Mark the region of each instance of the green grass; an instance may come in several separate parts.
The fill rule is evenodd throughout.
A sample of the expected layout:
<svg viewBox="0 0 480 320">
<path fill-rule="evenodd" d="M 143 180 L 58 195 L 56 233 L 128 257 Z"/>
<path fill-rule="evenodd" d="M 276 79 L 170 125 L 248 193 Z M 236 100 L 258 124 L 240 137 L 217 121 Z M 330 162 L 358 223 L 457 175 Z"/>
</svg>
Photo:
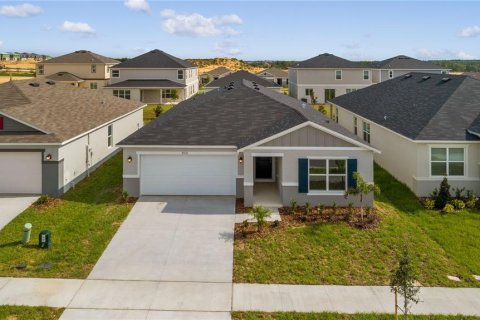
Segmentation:
<svg viewBox="0 0 480 320">
<path fill-rule="evenodd" d="M 0 72 L 0 77 L 10 77 L 10 75 L 13 77 L 35 77 L 35 73 L 34 72 L 30 73 L 22 72 Z"/>
<path fill-rule="evenodd" d="M 0 234 L 0 276 L 29 277 L 84 278 L 88 275 L 92 268 L 131 209 L 133 205 L 121 203 L 122 181 L 122 161 L 121 154 L 117 154 L 80 183 L 73 189 L 66 193 L 59 203 L 46 208 L 32 206 L 22 213 L 4 228 Z M 38 249 L 38 233 L 44 229 L 48 229 L 52 232 L 53 247 L 49 250 Z M 20 241 L 22 234 L 22 226 L 28 222 L 33 223 L 32 238 L 29 244 L 23 246 Z M 27 263 L 27 270 L 17 271 L 14 266 L 20 263 Z M 49 269 L 43 269 L 39 267 L 44 262 L 49 262 L 54 265 Z"/>
<path fill-rule="evenodd" d="M 284 312 L 271 313 L 253 312 L 232 312 L 232 320 L 389 320 L 393 319 L 393 315 L 383 314 L 344 314 L 324 312 L 320 313 L 306 313 Z M 469 320 L 480 319 L 480 317 L 468 316 L 459 316 L 450 315 L 452 316 L 440 315 L 411 315 L 407 318 L 413 320 Z M 399 315 L 399 319 L 403 319 L 403 317 Z"/>
<path fill-rule="evenodd" d="M 20 306 L 16 306 L 4 305 L 0 307 L 0 320 L 55 320 L 59 318 L 63 311 L 63 308 L 38 307 Z"/>
<path fill-rule="evenodd" d="M 161 106 L 164 113 L 170 110 L 174 105 L 170 104 L 166 105 L 153 104 L 149 104 L 148 106 L 144 108 L 144 124 L 147 124 L 152 121 L 156 118 L 155 113 L 155 111 L 154 111 L 157 106 Z"/>
<path fill-rule="evenodd" d="M 480 237 L 474 237 L 480 226 L 480 214 L 466 211 L 448 216 L 442 216 L 437 212 L 423 210 L 415 197 L 406 187 L 395 180 L 384 170 L 375 166 L 375 180 L 382 190 L 382 194 L 376 199 L 376 205 L 381 217 L 381 225 L 373 230 L 358 230 L 350 227 L 343 223 L 335 224 L 313 224 L 289 227 L 279 232 L 271 233 L 259 238 L 235 241 L 235 251 L 234 278 L 236 282 L 263 283 L 318 284 L 373 285 L 388 285 L 392 271 L 396 267 L 403 243 L 407 242 L 411 250 L 418 272 L 417 281 L 426 286 L 480 286 L 480 282 L 473 280 L 472 273 L 478 274 L 478 268 L 480 252 Z M 457 275 L 468 280 L 457 283 L 447 280 L 447 275 Z"/>
</svg>

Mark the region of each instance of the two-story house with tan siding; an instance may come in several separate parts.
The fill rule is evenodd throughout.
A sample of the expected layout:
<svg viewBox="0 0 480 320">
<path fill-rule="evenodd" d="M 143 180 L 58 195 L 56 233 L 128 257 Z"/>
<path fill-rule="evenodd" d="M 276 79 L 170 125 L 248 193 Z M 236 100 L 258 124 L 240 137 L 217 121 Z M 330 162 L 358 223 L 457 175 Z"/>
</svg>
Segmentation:
<svg viewBox="0 0 480 320">
<path fill-rule="evenodd" d="M 117 65 L 111 69 L 111 77 L 110 84 L 103 89 L 115 96 L 153 104 L 160 103 L 167 103 L 183 101 L 197 94 L 199 88 L 198 71 L 198 67 L 191 63 L 178 58 L 156 49 L 126 61 Z M 179 98 L 175 98 L 175 90 L 178 97 Z"/>
<path fill-rule="evenodd" d="M 80 50 L 71 53 L 40 62 L 36 66 L 36 76 L 39 81 L 45 80 L 52 80 L 57 82 L 69 84 L 83 88 L 100 89 L 108 84 L 110 77 L 110 68 L 119 63 L 119 61 L 85 50 Z"/>
<path fill-rule="evenodd" d="M 451 186 L 473 190 L 476 194 L 480 194 L 480 81 L 466 76 L 423 73 L 410 73 L 336 98 L 331 101 L 338 114 L 336 119 L 338 123 L 382 152 L 374 155 L 376 162 L 386 169 L 399 180 L 407 185 L 417 196 L 428 196 L 434 188 L 438 188 L 443 177 L 447 177 Z"/>
<path fill-rule="evenodd" d="M 447 73 L 449 70 L 428 62 L 419 60 L 405 56 L 398 56 L 381 61 L 371 62 L 367 62 L 351 61 L 328 53 L 324 53 L 304 61 L 300 62 L 289 68 L 289 95 L 300 100 L 311 102 L 311 92 L 318 103 L 324 103 L 334 98 L 344 94 L 349 93 L 386 80 L 412 72 Z"/>
</svg>

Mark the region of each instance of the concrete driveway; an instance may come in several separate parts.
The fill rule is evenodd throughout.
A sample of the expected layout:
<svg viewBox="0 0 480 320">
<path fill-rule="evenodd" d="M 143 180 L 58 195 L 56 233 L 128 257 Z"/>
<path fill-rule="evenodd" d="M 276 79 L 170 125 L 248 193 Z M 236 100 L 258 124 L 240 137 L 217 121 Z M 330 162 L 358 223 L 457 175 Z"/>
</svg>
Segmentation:
<svg viewBox="0 0 480 320">
<path fill-rule="evenodd" d="M 38 199 L 38 196 L 27 196 L 17 195 L 19 196 L 11 195 L 0 195 L 0 230 L 16 217 L 18 215 L 26 209 L 35 201 Z"/>
<path fill-rule="evenodd" d="M 233 237 L 235 201 L 234 197 L 210 196 L 163 196 L 161 197 L 143 197 L 138 201 L 125 221 L 90 274 L 88 279 L 114 280 L 131 280 L 180 282 L 215 282 L 232 283 L 233 253 Z"/>
</svg>

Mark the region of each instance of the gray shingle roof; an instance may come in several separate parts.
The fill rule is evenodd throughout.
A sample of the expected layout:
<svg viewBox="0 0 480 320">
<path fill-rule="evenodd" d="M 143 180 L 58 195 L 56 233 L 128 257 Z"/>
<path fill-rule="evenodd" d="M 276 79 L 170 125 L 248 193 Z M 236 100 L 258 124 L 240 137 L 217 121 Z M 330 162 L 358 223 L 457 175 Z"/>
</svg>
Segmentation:
<svg viewBox="0 0 480 320">
<path fill-rule="evenodd" d="M 0 85 L 0 112 L 11 118 L 19 120 L 46 133 L 36 134 L 8 134 L 4 132 L 0 134 L 0 143 L 60 143 L 75 137 L 142 107 L 144 103 L 114 97 L 99 90 L 95 90 L 80 88 L 67 84 L 57 83 L 50 85 L 43 81 L 38 82 L 38 87 L 31 86 L 32 80 L 19 80 L 5 83 Z"/>
<path fill-rule="evenodd" d="M 83 79 L 78 77 L 68 72 L 60 72 L 47 76 L 46 77 L 46 78 L 54 81 L 65 82 L 82 82 L 85 80 Z"/>
<path fill-rule="evenodd" d="M 279 87 L 279 85 L 244 70 L 240 70 L 231 74 L 213 81 L 206 85 L 207 88 L 222 88 L 228 86 L 232 81 L 234 82 L 241 83 L 242 80 L 247 80 L 252 82 L 256 82 L 259 85 L 267 87 Z"/>
<path fill-rule="evenodd" d="M 329 53 L 324 53 L 319 55 L 303 61 L 297 63 L 293 65 L 293 68 L 364 68 L 369 66 L 364 63 L 352 61 L 339 57 Z"/>
<path fill-rule="evenodd" d="M 127 80 L 106 86 L 108 88 L 183 88 L 187 85 L 185 85 L 169 80 L 165 79 L 135 79 L 133 80 Z"/>
<path fill-rule="evenodd" d="M 400 55 L 385 60 L 376 62 L 372 62 L 372 67 L 378 69 L 396 69 L 417 70 L 443 70 L 447 69 L 427 61 L 423 61 L 416 59 L 404 55 Z"/>
<path fill-rule="evenodd" d="M 181 59 L 173 56 L 161 50 L 156 49 L 141 55 L 128 60 L 119 64 L 114 67 L 115 69 L 120 68 L 191 68 L 196 67 L 196 65 Z"/>
<path fill-rule="evenodd" d="M 288 72 L 285 71 L 277 68 L 269 68 L 257 73 L 257 75 L 261 76 L 262 75 L 265 73 L 269 74 L 273 76 L 281 78 L 285 78 L 288 77 Z"/>
<path fill-rule="evenodd" d="M 480 116 L 480 81 L 464 76 L 447 75 L 423 73 L 410 73 L 410 77 L 406 76 L 399 77 L 335 98 L 331 102 L 360 116 L 414 140 L 438 140 L 457 141 L 474 140 L 479 139 L 467 133 L 467 129 L 474 125 L 474 120 Z M 451 79 L 446 82 L 441 79 Z"/>
<path fill-rule="evenodd" d="M 364 145 L 367 145 L 344 128 L 326 118 L 319 112 L 298 100 L 259 86 L 259 90 L 254 89 L 252 83 L 244 80 L 234 82 L 234 89 L 220 89 L 182 102 L 165 114 L 161 116 L 151 123 L 123 140 L 119 145 L 200 145 L 204 146 L 221 145 L 235 146 L 241 148 L 308 121 L 312 121 L 338 133 L 355 140 Z"/>
<path fill-rule="evenodd" d="M 461 74 L 467 76 L 468 76 L 475 79 L 480 80 L 480 72 L 465 72 Z"/>
<path fill-rule="evenodd" d="M 221 76 L 226 74 L 228 73 L 232 73 L 232 70 L 231 70 L 227 68 L 222 66 L 211 70 L 207 72 L 202 73 L 205 74 L 207 74 L 213 77 Z"/>
<path fill-rule="evenodd" d="M 42 64 L 55 64 L 57 63 L 61 64 L 66 63 L 93 63 L 114 64 L 118 64 L 119 61 L 97 54 L 86 50 L 80 50 L 74 52 L 57 57 L 47 60 L 42 62 Z"/>
</svg>

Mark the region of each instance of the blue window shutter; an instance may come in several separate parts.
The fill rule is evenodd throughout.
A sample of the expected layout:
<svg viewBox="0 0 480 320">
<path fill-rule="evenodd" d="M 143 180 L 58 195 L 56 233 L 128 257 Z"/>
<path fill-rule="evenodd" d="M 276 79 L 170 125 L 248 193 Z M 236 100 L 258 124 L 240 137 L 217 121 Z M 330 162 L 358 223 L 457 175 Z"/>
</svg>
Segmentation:
<svg viewBox="0 0 480 320">
<path fill-rule="evenodd" d="M 298 177 L 298 192 L 301 193 L 308 193 L 308 159 L 298 159 L 298 168 L 299 172 Z"/>
<path fill-rule="evenodd" d="M 357 171 L 357 159 L 348 159 L 347 161 L 348 173 L 347 171 L 348 181 L 348 187 L 351 188 L 356 188 L 356 181 L 353 176 L 353 173 Z"/>
</svg>

